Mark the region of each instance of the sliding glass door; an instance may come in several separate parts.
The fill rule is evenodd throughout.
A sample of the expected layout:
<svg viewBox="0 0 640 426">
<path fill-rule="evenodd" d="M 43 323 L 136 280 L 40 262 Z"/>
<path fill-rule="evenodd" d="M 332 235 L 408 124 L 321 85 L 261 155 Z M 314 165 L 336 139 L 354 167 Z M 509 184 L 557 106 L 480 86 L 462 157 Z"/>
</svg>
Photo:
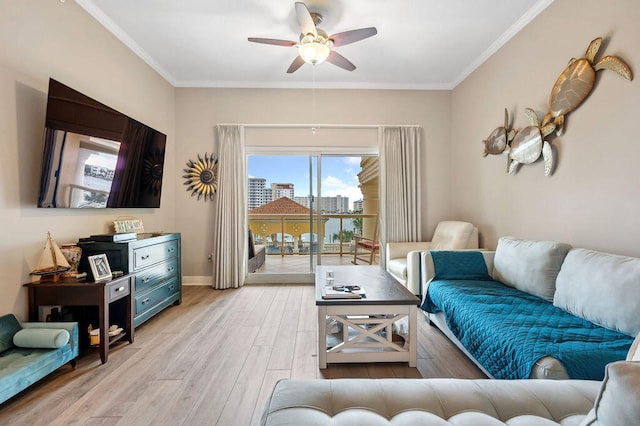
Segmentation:
<svg viewBox="0 0 640 426">
<path fill-rule="evenodd" d="M 353 235 L 362 233 L 370 215 L 363 216 L 363 197 L 362 190 L 367 183 L 363 182 L 363 164 L 370 164 L 375 160 L 376 167 L 365 174 L 376 174 L 375 197 L 370 197 L 370 204 L 377 203 L 377 157 L 367 157 L 352 155 L 256 155 L 248 155 L 248 228 L 250 232 L 250 254 L 264 252 L 264 262 L 251 262 L 249 282 L 312 282 L 316 264 L 350 264 L 353 256 Z"/>
<path fill-rule="evenodd" d="M 253 238 L 254 251 L 265 250 L 265 262 L 252 273 L 265 274 L 309 274 L 313 269 L 313 255 L 316 251 L 318 239 L 318 231 L 315 220 L 315 211 L 317 165 L 318 161 L 317 156 L 280 155 L 276 156 L 262 155 L 249 155 L 248 160 L 248 226 Z"/>
</svg>

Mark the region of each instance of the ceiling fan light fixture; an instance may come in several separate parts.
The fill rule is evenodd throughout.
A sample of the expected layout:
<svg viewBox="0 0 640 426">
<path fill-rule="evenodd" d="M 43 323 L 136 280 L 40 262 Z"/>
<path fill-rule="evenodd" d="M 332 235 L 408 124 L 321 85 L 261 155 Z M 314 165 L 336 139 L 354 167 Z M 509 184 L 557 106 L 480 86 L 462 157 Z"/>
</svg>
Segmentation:
<svg viewBox="0 0 640 426">
<path fill-rule="evenodd" d="M 324 62 L 330 53 L 330 48 L 325 44 L 314 41 L 312 42 L 304 43 L 300 44 L 299 49 L 299 53 L 302 59 L 306 62 L 315 65 Z"/>
<path fill-rule="evenodd" d="M 249 37 L 247 41 L 258 43 L 288 47 L 294 47 L 298 48 L 298 54 L 290 65 L 286 72 L 290 75 L 306 63 L 314 65 L 319 64 L 327 60 L 332 64 L 347 71 L 354 71 L 356 68 L 354 64 L 334 50 L 333 48 L 353 43 L 367 38 L 377 34 L 377 29 L 373 27 L 363 28 L 336 33 L 330 36 L 323 30 L 316 25 L 322 23 L 322 15 L 316 12 L 310 12 L 305 4 L 301 2 L 295 2 L 295 9 L 296 17 L 300 27 L 299 42 L 269 38 Z"/>
</svg>

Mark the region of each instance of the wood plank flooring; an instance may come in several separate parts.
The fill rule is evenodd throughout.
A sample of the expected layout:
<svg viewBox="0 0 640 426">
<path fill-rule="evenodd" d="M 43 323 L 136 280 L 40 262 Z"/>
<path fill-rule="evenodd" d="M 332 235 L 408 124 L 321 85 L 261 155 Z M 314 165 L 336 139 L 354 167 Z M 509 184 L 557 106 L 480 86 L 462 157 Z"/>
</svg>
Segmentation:
<svg viewBox="0 0 640 426">
<path fill-rule="evenodd" d="M 405 363 L 353 364 L 331 365 L 325 370 L 318 370 L 317 353 L 317 326 L 314 288 L 310 285 L 252 285 L 236 290 L 216 290 L 202 286 L 184 286 L 183 304 L 167 309 L 137 329 L 134 344 L 119 344 L 110 352 L 108 364 L 101 365 L 97 351 L 89 350 L 81 354 L 75 370 L 66 365 L 28 389 L 0 406 L 0 424 L 21 425 L 240 425 L 258 425 L 265 404 L 275 383 L 281 379 L 385 378 L 390 377 L 409 378 L 436 377 L 485 378 L 484 374 L 435 328 L 425 323 L 421 313 L 418 322 L 418 367 L 411 368 Z"/>
</svg>

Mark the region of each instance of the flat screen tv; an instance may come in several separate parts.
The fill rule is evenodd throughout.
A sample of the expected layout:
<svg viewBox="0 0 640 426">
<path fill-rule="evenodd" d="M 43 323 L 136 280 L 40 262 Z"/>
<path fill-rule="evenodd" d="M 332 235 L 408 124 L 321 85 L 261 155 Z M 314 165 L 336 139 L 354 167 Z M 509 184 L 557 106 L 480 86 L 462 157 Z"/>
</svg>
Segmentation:
<svg viewBox="0 0 640 426">
<path fill-rule="evenodd" d="M 38 203 L 39 208 L 156 208 L 160 207 L 166 135 L 143 124 L 55 80 L 50 78 L 47 104 L 43 155 Z"/>
</svg>

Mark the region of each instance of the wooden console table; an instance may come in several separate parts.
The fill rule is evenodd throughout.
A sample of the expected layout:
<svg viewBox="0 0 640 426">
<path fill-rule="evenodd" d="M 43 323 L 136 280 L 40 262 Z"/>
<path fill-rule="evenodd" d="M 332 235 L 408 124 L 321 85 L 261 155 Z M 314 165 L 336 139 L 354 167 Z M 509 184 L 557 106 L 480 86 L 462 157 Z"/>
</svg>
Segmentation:
<svg viewBox="0 0 640 426">
<path fill-rule="evenodd" d="M 99 351 L 102 363 L 107 363 L 109 347 L 114 343 L 124 338 L 128 339 L 129 343 L 133 343 L 134 339 L 133 310 L 133 299 L 132 295 L 135 275 L 125 275 L 108 281 L 96 282 L 78 281 L 72 278 L 63 278 L 54 282 L 35 282 L 24 284 L 28 289 L 29 321 L 38 321 L 38 307 L 45 305 L 80 306 L 98 306 L 100 337 Z M 125 312 L 125 322 L 122 332 L 115 336 L 109 336 L 110 318 L 109 305 L 122 299 L 126 305 Z M 88 330 L 80 330 L 82 334 Z"/>
</svg>

